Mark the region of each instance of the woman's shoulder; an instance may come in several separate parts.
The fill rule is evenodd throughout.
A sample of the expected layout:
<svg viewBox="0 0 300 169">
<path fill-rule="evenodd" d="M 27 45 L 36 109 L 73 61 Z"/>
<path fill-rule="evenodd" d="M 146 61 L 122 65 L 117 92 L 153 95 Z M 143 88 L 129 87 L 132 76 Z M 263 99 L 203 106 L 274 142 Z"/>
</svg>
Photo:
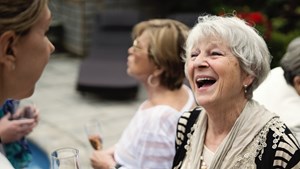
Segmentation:
<svg viewBox="0 0 300 169">
<path fill-rule="evenodd" d="M 261 147 L 259 150 L 258 155 L 256 161 L 258 168 L 266 168 L 271 167 L 271 168 L 275 167 L 276 168 L 280 167 L 287 168 L 300 168 L 300 148 L 299 143 L 288 127 L 278 118 L 273 118 L 266 126 L 264 130 L 260 134 L 267 132 L 265 139 L 265 142 L 260 143 Z"/>
<path fill-rule="evenodd" d="M 14 168 L 3 154 L 0 152 L 0 168 L 3 169 L 14 169 Z"/>
<path fill-rule="evenodd" d="M 167 127 L 167 128 L 171 126 L 176 127 L 177 122 L 182 113 L 177 111 L 177 110 L 167 105 L 157 105 L 150 108 L 144 109 L 139 109 L 134 116 L 135 120 L 137 120 L 144 126 L 150 127 L 151 126 L 157 128 L 163 128 Z"/>
<path fill-rule="evenodd" d="M 177 146 L 179 146 L 187 139 L 188 135 L 192 134 L 193 132 L 193 126 L 196 122 L 203 108 L 201 107 L 197 107 L 193 109 L 192 110 L 183 112 L 183 113 L 180 117 L 178 121 L 177 128 L 176 142 Z"/>
<path fill-rule="evenodd" d="M 189 109 L 191 110 L 185 111 L 183 112 L 178 122 L 180 126 L 181 125 L 182 125 L 188 128 L 196 122 L 196 120 L 203 109 L 202 107 L 198 106 L 194 108 Z"/>
<path fill-rule="evenodd" d="M 286 151 L 296 151 L 300 149 L 299 141 L 296 138 L 291 131 L 284 122 L 283 122 L 277 117 L 272 119 L 267 127 L 269 127 L 269 130 L 267 136 L 267 140 L 272 141 L 273 145 L 272 146 L 273 149 L 284 148 L 290 148 Z"/>
</svg>

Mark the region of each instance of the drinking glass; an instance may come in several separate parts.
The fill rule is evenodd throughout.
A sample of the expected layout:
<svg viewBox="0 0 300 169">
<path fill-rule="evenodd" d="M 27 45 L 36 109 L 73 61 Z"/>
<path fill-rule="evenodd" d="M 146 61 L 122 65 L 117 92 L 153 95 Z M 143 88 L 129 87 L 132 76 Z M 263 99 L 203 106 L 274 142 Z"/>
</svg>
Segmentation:
<svg viewBox="0 0 300 169">
<path fill-rule="evenodd" d="M 61 148 L 56 150 L 51 153 L 51 169 L 80 169 L 79 162 L 79 152 L 77 149 L 69 147 L 65 147 L 67 148 Z"/>
<path fill-rule="evenodd" d="M 102 135 L 101 128 L 99 121 L 95 120 L 94 120 L 87 122 L 85 125 L 85 131 L 89 140 L 90 143 L 95 150 L 101 150 L 103 146 L 103 139 Z"/>
</svg>

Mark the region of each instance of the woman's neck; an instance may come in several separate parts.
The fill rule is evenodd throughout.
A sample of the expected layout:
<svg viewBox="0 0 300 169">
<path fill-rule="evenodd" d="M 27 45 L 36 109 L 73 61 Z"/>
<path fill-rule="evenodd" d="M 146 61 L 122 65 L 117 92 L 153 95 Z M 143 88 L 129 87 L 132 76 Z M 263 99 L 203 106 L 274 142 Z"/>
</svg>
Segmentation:
<svg viewBox="0 0 300 169">
<path fill-rule="evenodd" d="M 147 90 L 147 94 L 148 100 L 147 98 L 148 104 L 148 106 L 153 107 L 151 106 L 162 105 L 168 105 L 179 111 L 181 110 L 186 103 L 189 98 L 188 94 L 186 89 L 182 86 L 180 89 L 174 90 L 170 90 L 164 87 L 161 87 L 151 88 Z"/>
<path fill-rule="evenodd" d="M 247 102 L 246 98 L 245 100 L 237 101 L 232 105 L 225 107 L 219 106 L 217 110 L 213 111 L 207 112 L 208 118 L 208 124 L 206 133 L 205 144 L 210 150 L 215 151 L 216 151 L 218 147 L 231 130 L 233 126 L 243 110 Z"/>
</svg>

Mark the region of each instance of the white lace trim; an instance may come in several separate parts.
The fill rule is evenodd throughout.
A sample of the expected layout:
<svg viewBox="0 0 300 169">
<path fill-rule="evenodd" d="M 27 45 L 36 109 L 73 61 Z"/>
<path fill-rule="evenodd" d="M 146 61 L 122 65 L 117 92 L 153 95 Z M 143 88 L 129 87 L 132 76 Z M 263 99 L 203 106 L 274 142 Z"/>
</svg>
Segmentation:
<svg viewBox="0 0 300 169">
<path fill-rule="evenodd" d="M 259 160 L 262 160 L 262 156 L 264 152 L 264 148 L 268 146 L 267 145 L 266 141 L 267 139 L 267 135 L 270 130 L 270 129 L 274 132 L 273 137 L 273 144 L 271 148 L 276 149 L 278 145 L 278 143 L 283 134 L 284 134 L 286 127 L 283 122 L 279 120 L 280 119 L 276 117 L 269 121 L 256 137 L 255 137 L 253 142 L 246 148 L 242 154 L 238 155 L 234 163 L 233 169 L 238 169 L 242 168 L 249 169 L 254 169 L 256 168 L 255 159 L 258 155 Z"/>
<path fill-rule="evenodd" d="M 243 152 L 235 158 L 232 169 L 241 169 L 239 168 L 248 169 L 256 169 L 257 167 L 255 162 L 255 158 L 258 157 L 259 160 L 262 160 L 262 157 L 264 152 L 264 148 L 267 147 L 267 135 L 270 130 L 274 131 L 273 136 L 273 142 L 272 149 L 276 149 L 278 145 L 280 139 L 284 134 L 286 127 L 282 121 L 280 121 L 278 117 L 274 117 L 276 118 L 271 119 L 259 133 Z M 187 151 L 186 153 L 186 157 L 190 157 L 191 139 L 193 139 L 192 134 L 195 130 L 195 129 L 200 127 L 199 126 L 196 122 L 191 129 L 190 133 L 187 134 L 188 140 L 187 139 L 187 144 L 184 146 Z M 183 161 L 181 161 L 178 166 L 177 166 L 173 169 L 177 169 L 180 166 Z M 190 160 L 189 158 L 185 160 Z"/>
</svg>

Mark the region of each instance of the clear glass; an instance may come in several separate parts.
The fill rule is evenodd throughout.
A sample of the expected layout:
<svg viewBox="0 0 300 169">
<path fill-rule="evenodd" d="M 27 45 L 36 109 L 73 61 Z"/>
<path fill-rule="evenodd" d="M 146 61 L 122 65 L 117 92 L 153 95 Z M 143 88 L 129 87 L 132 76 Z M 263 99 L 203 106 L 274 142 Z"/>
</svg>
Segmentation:
<svg viewBox="0 0 300 169">
<path fill-rule="evenodd" d="M 85 131 L 87 135 L 89 141 L 92 146 L 95 150 L 101 150 L 103 146 L 103 138 L 101 128 L 100 122 L 96 120 L 94 120 L 87 122 L 85 125 Z"/>
<path fill-rule="evenodd" d="M 72 148 L 66 147 L 68 148 L 62 148 L 58 149 L 51 153 L 51 169 L 80 169 L 79 160 L 79 150 Z"/>
</svg>

